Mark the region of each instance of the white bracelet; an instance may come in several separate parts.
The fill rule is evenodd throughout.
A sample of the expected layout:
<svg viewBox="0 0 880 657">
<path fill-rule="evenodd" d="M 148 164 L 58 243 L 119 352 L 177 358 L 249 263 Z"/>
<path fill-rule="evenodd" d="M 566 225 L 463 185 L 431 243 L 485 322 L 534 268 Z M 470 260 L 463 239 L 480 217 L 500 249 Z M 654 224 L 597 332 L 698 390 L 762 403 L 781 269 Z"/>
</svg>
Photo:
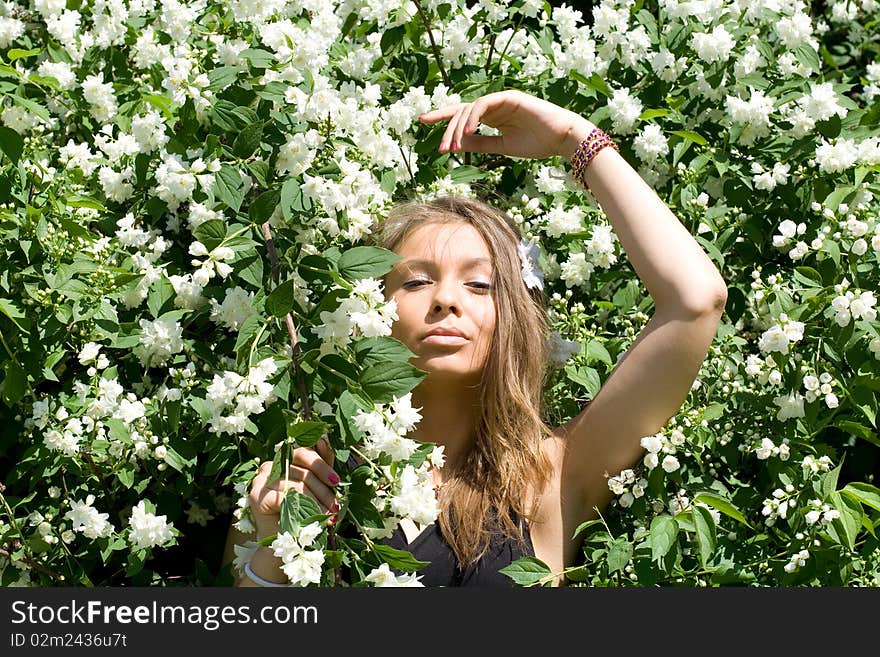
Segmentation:
<svg viewBox="0 0 880 657">
<path fill-rule="evenodd" d="M 266 580 L 255 574 L 252 570 L 250 561 L 245 562 L 244 569 L 246 576 L 253 582 L 262 587 L 288 587 L 292 584 L 274 582 Z"/>
</svg>

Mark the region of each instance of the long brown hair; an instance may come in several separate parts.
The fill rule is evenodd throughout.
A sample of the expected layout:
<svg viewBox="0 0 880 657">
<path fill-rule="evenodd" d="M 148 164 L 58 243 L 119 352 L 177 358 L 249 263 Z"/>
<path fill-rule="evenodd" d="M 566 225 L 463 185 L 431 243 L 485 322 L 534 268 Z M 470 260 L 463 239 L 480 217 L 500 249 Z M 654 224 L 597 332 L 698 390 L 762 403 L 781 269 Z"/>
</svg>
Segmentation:
<svg viewBox="0 0 880 657">
<path fill-rule="evenodd" d="M 523 533 L 513 517 L 513 512 L 530 522 L 534 517 L 540 496 L 550 478 L 552 466 L 542 449 L 542 442 L 553 433 L 542 417 L 543 388 L 547 374 L 545 342 L 549 328 L 544 294 L 535 287 L 530 291 L 523 282 L 518 247 L 521 237 L 518 227 L 499 209 L 475 199 L 447 196 L 425 202 L 405 201 L 394 206 L 370 237 L 372 244 L 394 251 L 411 231 L 424 224 L 461 222 L 473 226 L 487 243 L 493 263 L 493 292 L 496 311 L 495 330 L 480 384 L 480 414 L 473 448 L 457 470 L 447 480 L 440 506 L 439 527 L 462 567 L 479 559 L 488 549 L 492 533 L 500 532 L 524 543 Z M 536 491 L 533 507 L 526 509 L 524 494 L 529 489 Z"/>
</svg>

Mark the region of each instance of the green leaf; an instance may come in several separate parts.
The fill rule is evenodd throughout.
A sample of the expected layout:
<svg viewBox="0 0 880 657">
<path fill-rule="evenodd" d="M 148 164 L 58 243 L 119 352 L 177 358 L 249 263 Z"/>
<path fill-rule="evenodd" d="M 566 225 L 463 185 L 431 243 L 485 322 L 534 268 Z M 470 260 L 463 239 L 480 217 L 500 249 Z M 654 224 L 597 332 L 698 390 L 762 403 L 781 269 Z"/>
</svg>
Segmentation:
<svg viewBox="0 0 880 657">
<path fill-rule="evenodd" d="M 193 230 L 193 236 L 204 245 L 209 252 L 221 244 L 227 235 L 228 228 L 225 221 L 218 219 L 212 219 L 201 224 Z"/>
<path fill-rule="evenodd" d="M 282 213 L 286 221 L 294 219 L 298 214 L 305 213 L 312 209 L 312 200 L 302 192 L 299 182 L 295 178 L 290 178 L 283 183 L 281 193 L 281 199 Z"/>
<path fill-rule="evenodd" d="M 243 159 L 247 159 L 256 151 L 259 146 L 262 135 L 263 127 L 263 122 L 256 122 L 247 126 L 238 134 L 233 143 L 232 149 L 234 154 Z"/>
<path fill-rule="evenodd" d="M 195 460 L 191 461 L 183 458 L 179 453 L 170 446 L 166 446 L 167 450 L 164 459 L 167 464 L 179 472 L 183 472 L 187 466 L 195 465 Z"/>
<path fill-rule="evenodd" d="M 840 492 L 876 510 L 880 511 L 880 489 L 870 484 L 861 482 L 854 482 L 846 485 Z"/>
<path fill-rule="evenodd" d="M 716 546 L 716 528 L 714 519 L 708 509 L 700 505 L 693 505 L 693 517 L 699 549 L 701 563 L 706 569 Z"/>
<path fill-rule="evenodd" d="M 408 363 L 393 362 L 391 363 L 381 363 L 368 367 L 361 375 L 360 382 L 366 392 L 374 403 L 386 403 L 391 401 L 394 396 L 401 397 L 412 389 L 427 376 L 427 372 L 422 371 Z"/>
<path fill-rule="evenodd" d="M 30 321 L 25 312 L 18 307 L 12 300 L 0 298 L 0 312 L 7 316 L 20 330 L 26 333 L 30 331 Z"/>
<path fill-rule="evenodd" d="M 694 501 L 700 501 L 734 519 L 741 523 L 747 527 L 751 527 L 741 512 L 732 502 L 712 493 L 704 492 L 700 492 L 695 496 Z"/>
<path fill-rule="evenodd" d="M 21 106 L 47 123 L 51 123 L 51 116 L 47 109 L 41 105 L 35 102 L 17 95 L 12 95 L 11 100 L 15 103 Z"/>
<path fill-rule="evenodd" d="M 583 386 L 587 391 L 590 398 L 595 397 L 601 386 L 601 381 L 598 372 L 593 368 L 585 366 L 579 366 L 572 363 L 565 366 L 564 371 L 570 380 Z"/>
<path fill-rule="evenodd" d="M 401 256 L 383 248 L 367 246 L 359 246 L 346 251 L 341 255 L 337 264 L 339 273 L 342 277 L 351 282 L 366 278 L 377 278 L 389 272 L 397 261 L 402 260 Z"/>
<path fill-rule="evenodd" d="M 828 533 L 839 543 L 845 545 L 852 551 L 855 546 L 855 542 L 859 529 L 862 525 L 863 513 L 860 503 L 835 491 L 828 498 L 833 507 L 840 512 L 840 517 L 835 519 L 827 528 Z"/>
<path fill-rule="evenodd" d="M 208 74 L 208 78 L 209 82 L 208 89 L 215 93 L 223 90 L 235 82 L 241 69 L 235 66 L 223 66 L 211 70 Z"/>
<path fill-rule="evenodd" d="M 16 360 L 10 360 L 5 363 L 5 369 L 6 373 L 5 378 L 0 386 L 0 394 L 7 405 L 11 407 L 15 405 L 28 391 L 28 381 L 26 372 Z"/>
<path fill-rule="evenodd" d="M 0 149 L 9 159 L 13 164 L 17 164 L 22 154 L 24 145 L 23 137 L 16 131 L 6 126 L 0 126 Z"/>
<path fill-rule="evenodd" d="M 266 312 L 275 317 L 282 318 L 292 310 L 294 301 L 294 281 L 290 280 L 279 284 L 269 295 L 266 300 L 265 305 Z"/>
<path fill-rule="evenodd" d="M 240 209 L 244 196 L 244 183 L 238 170 L 231 166 L 224 164 L 215 175 L 214 193 L 219 200 L 236 212 Z"/>
<path fill-rule="evenodd" d="M 515 583 L 521 586 L 531 586 L 552 573 L 548 565 L 535 557 L 523 557 L 514 561 L 509 565 L 498 571 L 513 579 Z"/>
<path fill-rule="evenodd" d="M 584 342 L 581 352 L 587 359 L 589 365 L 598 361 L 604 363 L 610 369 L 613 365 L 611 357 L 609 353 L 603 344 L 597 340 L 591 339 Z"/>
<path fill-rule="evenodd" d="M 376 543 L 374 549 L 377 555 L 392 568 L 408 572 L 413 572 L 425 567 L 431 563 L 417 560 L 410 552 L 393 548 L 387 545 Z"/>
<path fill-rule="evenodd" d="M 598 524 L 602 524 L 603 521 L 600 519 L 594 519 L 582 522 L 576 529 L 571 539 L 575 539 L 581 532 L 590 527 Z"/>
<path fill-rule="evenodd" d="M 609 574 L 618 571 L 622 571 L 629 562 L 633 553 L 633 545 L 624 537 L 619 537 L 612 543 L 608 552 L 607 561 L 609 570 Z"/>
<path fill-rule="evenodd" d="M 696 143 L 703 146 L 707 146 L 708 144 L 707 140 L 697 133 L 692 131 L 683 130 L 681 131 L 671 131 L 671 134 L 681 137 L 686 140 Z"/>
<path fill-rule="evenodd" d="M 880 438 L 867 427 L 859 423 L 846 420 L 842 420 L 835 423 L 834 425 L 850 434 L 863 439 L 875 445 L 880 446 Z"/>
<path fill-rule="evenodd" d="M 280 192 L 277 190 L 270 190 L 265 192 L 255 199 L 251 204 L 248 211 L 248 215 L 253 222 L 261 224 L 268 221 L 274 212 L 280 201 Z"/>
<path fill-rule="evenodd" d="M 281 506 L 280 523 L 282 531 L 290 532 L 294 532 L 300 527 L 312 521 L 315 516 L 321 516 L 325 515 L 312 498 L 299 492 L 295 489 L 291 488 L 287 493 Z"/>
<path fill-rule="evenodd" d="M 18 59 L 27 58 L 37 55 L 44 51 L 38 48 L 36 49 L 24 50 L 16 48 L 13 49 L 10 49 L 7 53 L 7 58 L 10 62 L 14 61 Z"/>
<path fill-rule="evenodd" d="M 650 535 L 647 542 L 651 546 L 652 554 L 652 560 L 659 561 L 669 553 L 677 539 L 678 529 L 678 525 L 674 519 L 668 515 L 655 516 L 652 521 L 650 529 Z"/>
<path fill-rule="evenodd" d="M 823 496 L 828 497 L 837 490 L 837 484 L 840 472 L 843 464 L 843 459 L 835 469 L 825 473 L 822 477 L 822 492 Z"/>
<path fill-rule="evenodd" d="M 817 52 L 810 46 L 806 43 L 801 43 L 794 51 L 795 56 L 801 64 L 811 69 L 816 73 L 820 72 L 822 68 Z"/>
<path fill-rule="evenodd" d="M 147 305 L 153 318 L 158 318 L 167 304 L 175 298 L 175 292 L 172 284 L 163 274 L 151 284 L 148 294 L 147 301 Z"/>
<path fill-rule="evenodd" d="M 127 468 L 123 468 L 116 471 L 117 477 L 122 485 L 126 488 L 131 488 L 134 483 L 134 472 L 132 468 L 128 467 Z"/>
<path fill-rule="evenodd" d="M 358 360 L 362 366 L 367 367 L 375 364 L 392 361 L 404 362 L 416 356 L 411 350 L 398 339 L 388 336 L 378 336 L 374 337 L 363 338 L 355 342 L 355 350 Z"/>
<path fill-rule="evenodd" d="M 249 48 L 242 51 L 240 55 L 249 61 L 254 68 L 259 69 L 265 69 L 270 67 L 275 61 L 276 57 L 272 53 L 262 49 L 257 49 Z"/>
<path fill-rule="evenodd" d="M 238 256 L 233 263 L 233 269 L 238 277 L 243 281 L 248 283 L 256 289 L 262 289 L 263 285 L 263 259 L 254 247 L 238 252 Z"/>
<path fill-rule="evenodd" d="M 329 427 L 326 423 L 318 421 L 302 421 L 287 424 L 287 434 L 288 438 L 293 440 L 300 447 L 313 447 L 327 432 Z"/>
</svg>

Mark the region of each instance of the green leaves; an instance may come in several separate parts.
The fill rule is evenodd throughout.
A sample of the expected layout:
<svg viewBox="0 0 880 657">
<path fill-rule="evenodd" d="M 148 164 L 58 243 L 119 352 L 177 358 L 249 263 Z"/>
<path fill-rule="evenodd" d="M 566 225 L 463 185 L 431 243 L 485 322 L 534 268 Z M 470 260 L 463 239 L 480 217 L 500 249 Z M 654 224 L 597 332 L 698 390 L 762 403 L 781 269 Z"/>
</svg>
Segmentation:
<svg viewBox="0 0 880 657">
<path fill-rule="evenodd" d="M 715 549 L 716 543 L 716 528 L 714 520 L 710 512 L 704 506 L 693 505 L 693 517 L 699 551 L 700 561 L 704 568 L 708 567 L 712 555 Z"/>
<path fill-rule="evenodd" d="M 23 151 L 24 141 L 22 137 L 14 130 L 5 126 L 0 126 L 0 149 L 13 164 L 17 164 Z"/>
<path fill-rule="evenodd" d="M 702 502 L 728 516 L 736 520 L 747 527 L 751 527 L 750 526 L 741 511 L 731 502 L 717 495 L 706 492 L 701 492 L 694 496 L 694 501 Z"/>
<path fill-rule="evenodd" d="M 214 192 L 217 199 L 224 203 L 231 209 L 236 212 L 240 209 L 244 196 L 244 183 L 238 170 L 225 163 L 215 175 Z"/>
<path fill-rule="evenodd" d="M 666 515 L 661 515 L 655 517 L 652 521 L 650 529 L 650 535 L 648 540 L 651 550 L 651 556 L 653 561 L 660 561 L 670 552 L 677 543 L 678 525 L 673 517 Z"/>
<path fill-rule="evenodd" d="M 364 390 L 375 403 L 386 403 L 392 401 L 393 397 L 398 397 L 402 396 L 414 388 L 427 374 L 408 363 L 396 362 L 374 364 L 363 371 L 360 378 L 360 383 Z"/>
<path fill-rule="evenodd" d="M 397 549 L 387 545 L 377 543 L 374 546 L 374 550 L 381 560 L 387 563 L 392 568 L 408 572 L 413 572 L 425 567 L 431 562 L 417 561 L 410 552 Z"/>
<path fill-rule="evenodd" d="M 276 317 L 282 318 L 292 310 L 294 301 L 294 293 L 295 285 L 294 281 L 290 280 L 279 284 L 269 295 L 266 300 L 265 307 L 267 313 Z"/>
<path fill-rule="evenodd" d="M 377 247 L 359 246 L 343 252 L 337 264 L 339 274 L 345 279 L 353 282 L 360 279 L 380 277 L 389 272 L 397 261 L 401 260 L 401 257 L 388 250 Z"/>
<path fill-rule="evenodd" d="M 259 147 L 263 129 L 263 122 L 257 121 L 245 127 L 238 135 L 233 143 L 232 149 L 234 154 L 239 158 L 246 159 L 253 155 Z"/>
<path fill-rule="evenodd" d="M 608 551 L 607 562 L 609 573 L 618 571 L 622 571 L 629 562 L 633 554 L 633 545 L 624 537 L 619 537 L 613 541 Z"/>
<path fill-rule="evenodd" d="M 323 520 L 326 516 L 312 498 L 291 488 L 287 493 L 281 506 L 280 520 L 281 531 L 295 533 L 302 527 L 318 520 Z"/>
<path fill-rule="evenodd" d="M 515 583 L 521 586 L 531 586 L 552 574 L 549 566 L 539 559 L 535 557 L 523 557 L 514 561 L 509 565 L 498 571 L 513 579 Z"/>
</svg>

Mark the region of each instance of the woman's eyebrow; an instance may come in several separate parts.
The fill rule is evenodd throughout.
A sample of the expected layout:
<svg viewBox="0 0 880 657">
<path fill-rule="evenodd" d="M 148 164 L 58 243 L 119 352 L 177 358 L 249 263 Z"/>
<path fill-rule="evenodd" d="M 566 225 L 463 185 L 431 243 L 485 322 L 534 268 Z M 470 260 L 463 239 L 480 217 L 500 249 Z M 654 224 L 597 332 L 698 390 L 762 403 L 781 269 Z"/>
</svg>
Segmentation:
<svg viewBox="0 0 880 657">
<path fill-rule="evenodd" d="M 435 261 L 429 259 L 411 258 L 398 262 L 402 266 L 435 266 Z M 475 257 L 463 261 L 462 266 L 463 268 L 467 268 L 483 264 L 491 265 L 491 259 L 484 257 Z"/>
</svg>

